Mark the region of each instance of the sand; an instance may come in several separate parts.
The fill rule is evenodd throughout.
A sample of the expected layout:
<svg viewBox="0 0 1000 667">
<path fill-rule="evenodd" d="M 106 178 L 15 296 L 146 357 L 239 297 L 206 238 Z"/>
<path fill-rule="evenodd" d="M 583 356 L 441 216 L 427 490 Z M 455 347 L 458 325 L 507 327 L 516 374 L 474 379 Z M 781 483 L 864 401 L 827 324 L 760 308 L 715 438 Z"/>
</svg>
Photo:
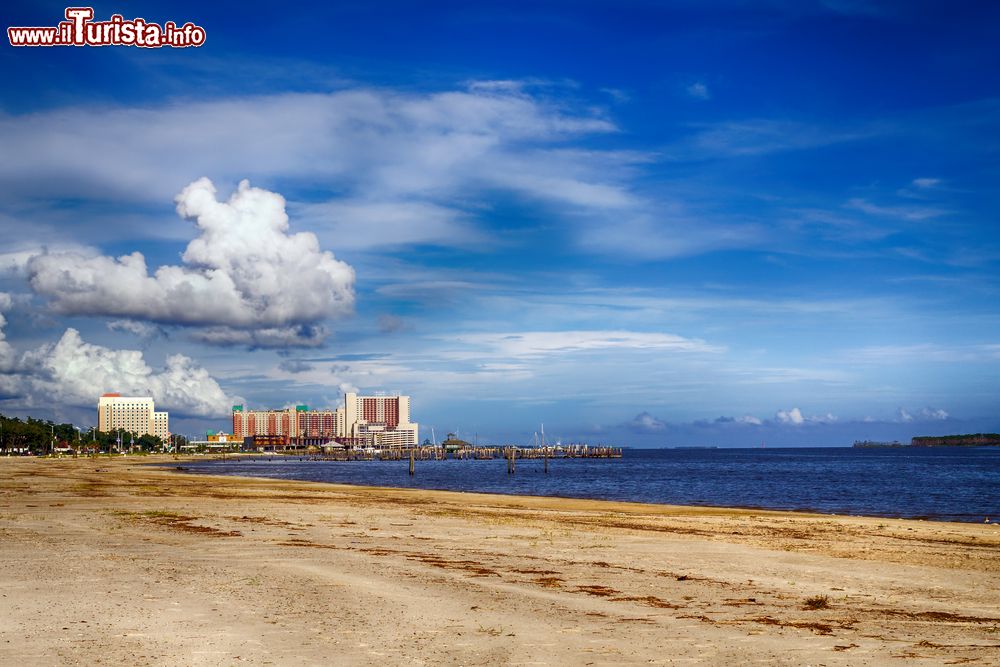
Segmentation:
<svg viewBox="0 0 1000 667">
<path fill-rule="evenodd" d="M 793 665 L 1000 664 L 1000 526 L 389 489 L 205 476 L 143 466 L 150 458 L 44 459 L 0 458 L 0 665 L 146 665 L 422 665 L 788 664 Z"/>
</svg>

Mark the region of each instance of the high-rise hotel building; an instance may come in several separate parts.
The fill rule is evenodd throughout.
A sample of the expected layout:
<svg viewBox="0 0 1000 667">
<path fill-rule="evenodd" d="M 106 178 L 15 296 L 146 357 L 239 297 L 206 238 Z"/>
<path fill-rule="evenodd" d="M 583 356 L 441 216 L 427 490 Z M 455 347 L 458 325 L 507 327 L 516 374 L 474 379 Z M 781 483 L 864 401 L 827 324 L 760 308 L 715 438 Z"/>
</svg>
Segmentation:
<svg viewBox="0 0 1000 667">
<path fill-rule="evenodd" d="M 104 432 L 120 429 L 140 435 L 154 435 L 166 442 L 169 438 L 168 412 L 155 412 L 153 399 L 149 397 L 123 397 L 117 393 L 105 393 L 99 398 L 98 409 L 98 430 Z"/>
<path fill-rule="evenodd" d="M 418 424 L 410 422 L 410 397 L 401 395 L 360 396 L 355 393 L 346 393 L 344 406 L 333 410 L 311 410 L 303 405 L 281 410 L 250 411 L 239 405 L 233 407 L 233 435 L 238 438 L 254 436 L 281 437 L 286 444 L 321 441 L 335 441 L 348 445 L 394 448 L 415 446 L 418 442 Z"/>
</svg>

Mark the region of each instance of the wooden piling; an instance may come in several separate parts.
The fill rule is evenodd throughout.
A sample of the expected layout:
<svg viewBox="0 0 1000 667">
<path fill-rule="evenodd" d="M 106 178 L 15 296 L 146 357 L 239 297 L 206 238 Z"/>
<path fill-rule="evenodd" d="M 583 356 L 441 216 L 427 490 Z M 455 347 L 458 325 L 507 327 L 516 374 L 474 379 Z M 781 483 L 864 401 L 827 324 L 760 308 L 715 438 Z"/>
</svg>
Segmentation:
<svg viewBox="0 0 1000 667">
<path fill-rule="evenodd" d="M 415 472 L 415 462 L 414 451 L 415 450 L 411 449 L 409 459 L 409 476 L 413 476 Z"/>
</svg>

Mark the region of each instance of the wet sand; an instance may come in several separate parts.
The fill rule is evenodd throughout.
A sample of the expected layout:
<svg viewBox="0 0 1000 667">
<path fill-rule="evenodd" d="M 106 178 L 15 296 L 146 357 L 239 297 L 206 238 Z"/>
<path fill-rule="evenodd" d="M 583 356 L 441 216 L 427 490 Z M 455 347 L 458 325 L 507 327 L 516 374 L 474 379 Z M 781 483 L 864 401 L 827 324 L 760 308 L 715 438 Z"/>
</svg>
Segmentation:
<svg viewBox="0 0 1000 667">
<path fill-rule="evenodd" d="M 147 459 L 0 459 L 0 664 L 258 665 L 357 664 L 499 665 L 724 664 L 1000 664 L 1000 525 L 968 524 L 377 488 L 196 475 L 145 467 Z"/>
</svg>

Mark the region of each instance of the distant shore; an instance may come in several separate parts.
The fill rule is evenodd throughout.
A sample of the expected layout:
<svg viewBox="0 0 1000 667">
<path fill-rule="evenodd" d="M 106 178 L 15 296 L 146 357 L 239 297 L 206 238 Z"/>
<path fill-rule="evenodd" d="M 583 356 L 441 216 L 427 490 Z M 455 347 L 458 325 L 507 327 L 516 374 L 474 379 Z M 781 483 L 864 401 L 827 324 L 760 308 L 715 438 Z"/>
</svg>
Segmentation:
<svg viewBox="0 0 1000 667">
<path fill-rule="evenodd" d="M 939 436 L 915 436 L 908 445 L 898 441 L 885 442 L 877 441 L 855 441 L 852 446 L 856 448 L 917 447 L 979 447 L 1000 446 L 1000 434 L 987 433 L 970 434 Z"/>
<path fill-rule="evenodd" d="M 4 594 L 5 622 L 0 628 L 0 662 L 7 664 L 380 664 L 642 664 L 668 659 L 701 663 L 844 664 L 904 661 L 909 664 L 986 661 L 997 651 L 1000 529 L 994 526 L 791 513 L 362 487 L 192 474 L 142 465 L 175 460 L 165 457 L 85 459 L 0 458 L 0 580 Z"/>
</svg>

